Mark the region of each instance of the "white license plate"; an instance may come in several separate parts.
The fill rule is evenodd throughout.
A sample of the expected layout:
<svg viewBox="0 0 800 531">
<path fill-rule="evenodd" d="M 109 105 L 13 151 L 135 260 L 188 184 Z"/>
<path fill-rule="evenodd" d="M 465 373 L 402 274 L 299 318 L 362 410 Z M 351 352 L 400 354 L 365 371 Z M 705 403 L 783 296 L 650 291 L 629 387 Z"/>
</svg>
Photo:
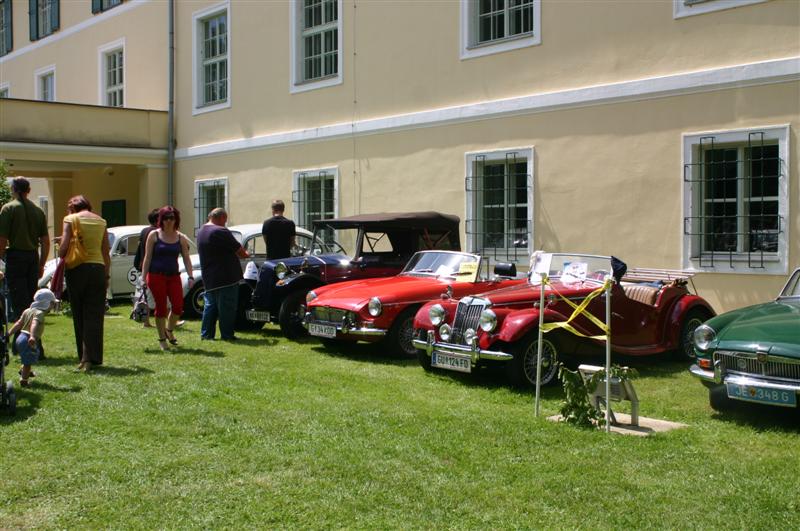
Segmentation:
<svg viewBox="0 0 800 531">
<path fill-rule="evenodd" d="M 270 322 L 270 313 L 266 311 L 246 310 L 246 318 L 251 321 L 260 322 Z"/>
<path fill-rule="evenodd" d="M 438 368 L 461 372 L 470 373 L 471 371 L 471 356 L 463 354 L 443 353 L 435 351 L 432 354 L 431 365 Z"/>
<path fill-rule="evenodd" d="M 787 407 L 796 407 L 796 396 L 794 391 L 770 389 L 758 386 L 731 384 L 731 382 L 726 385 L 728 398 L 752 402 L 769 404 Z"/>
<path fill-rule="evenodd" d="M 314 336 L 328 338 L 336 338 L 336 329 L 334 326 L 317 324 L 318 323 L 309 323 L 308 328 L 309 334 Z"/>
</svg>

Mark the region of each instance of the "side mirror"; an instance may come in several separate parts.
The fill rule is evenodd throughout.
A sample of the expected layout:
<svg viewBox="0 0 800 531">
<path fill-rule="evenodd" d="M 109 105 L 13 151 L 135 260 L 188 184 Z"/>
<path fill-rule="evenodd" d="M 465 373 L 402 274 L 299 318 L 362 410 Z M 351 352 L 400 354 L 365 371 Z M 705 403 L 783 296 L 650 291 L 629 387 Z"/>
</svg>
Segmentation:
<svg viewBox="0 0 800 531">
<path fill-rule="evenodd" d="M 500 277 L 515 278 L 517 274 L 516 266 L 512 263 L 496 263 L 494 269 L 494 274 Z"/>
</svg>

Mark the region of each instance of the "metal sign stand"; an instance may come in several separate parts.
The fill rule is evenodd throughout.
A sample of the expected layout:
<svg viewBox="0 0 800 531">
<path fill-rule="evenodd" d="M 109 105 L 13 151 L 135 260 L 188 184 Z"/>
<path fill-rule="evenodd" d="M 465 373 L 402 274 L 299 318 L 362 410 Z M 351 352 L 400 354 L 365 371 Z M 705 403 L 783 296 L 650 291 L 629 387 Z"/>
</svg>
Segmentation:
<svg viewBox="0 0 800 531">
<path fill-rule="evenodd" d="M 605 398 L 606 402 L 605 423 L 606 432 L 610 434 L 611 425 L 610 421 L 611 417 L 610 398 L 610 389 L 611 347 L 611 288 L 614 283 L 608 282 L 606 292 L 606 354 L 605 377 Z M 606 280 L 608 281 L 608 276 Z"/>
<path fill-rule="evenodd" d="M 542 328 L 544 320 L 545 300 L 545 285 L 548 277 L 545 273 L 541 273 L 541 280 L 540 288 L 539 319 L 538 335 L 537 348 L 537 366 L 535 392 L 535 416 L 539 417 L 540 405 L 541 372 L 543 343 L 543 332 Z"/>
</svg>

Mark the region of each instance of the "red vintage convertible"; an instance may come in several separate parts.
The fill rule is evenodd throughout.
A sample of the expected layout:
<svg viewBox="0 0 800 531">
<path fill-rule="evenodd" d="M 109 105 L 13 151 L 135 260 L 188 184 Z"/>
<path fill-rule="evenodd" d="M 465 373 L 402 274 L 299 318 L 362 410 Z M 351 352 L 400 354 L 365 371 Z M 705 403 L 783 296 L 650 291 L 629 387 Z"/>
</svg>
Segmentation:
<svg viewBox="0 0 800 531">
<path fill-rule="evenodd" d="M 377 342 L 384 341 L 391 352 L 413 356 L 417 352 L 412 343 L 412 325 L 415 314 L 422 304 L 442 296 L 462 297 L 474 293 L 487 292 L 500 288 L 525 283 L 525 278 L 516 279 L 516 268 L 511 264 L 496 263 L 494 277 L 490 279 L 484 271 L 489 268 L 479 255 L 449 251 L 423 251 L 414 254 L 400 274 L 392 277 L 348 281 L 317 288 L 308 293 L 304 323 L 310 334 L 328 340 Z"/>
<path fill-rule="evenodd" d="M 487 294 L 431 302 L 420 309 L 415 318 L 413 344 L 418 350 L 418 360 L 427 371 L 436 368 L 470 373 L 477 367 L 492 364 L 504 364 L 508 378 L 516 385 L 535 385 L 538 346 L 539 306 L 542 279 L 547 277 L 544 319 L 546 323 L 564 323 L 573 314 L 573 308 L 562 297 L 578 304 L 604 285 L 604 279 L 613 277 L 611 292 L 611 339 L 613 352 L 628 355 L 647 355 L 670 351 L 687 360 L 693 357 L 692 332 L 715 313 L 704 299 L 687 291 L 687 282 L 691 275 L 683 271 L 644 269 L 628 271 L 624 263 L 612 257 L 574 254 L 535 253 L 528 282 Z M 604 333 L 582 313 L 569 323 L 582 337 L 559 327 L 543 335 L 542 366 L 542 385 L 556 380 L 559 360 L 563 355 L 596 354 L 605 343 L 591 336 L 600 336 Z M 601 321 L 605 322 L 605 294 L 597 294 L 585 309 Z"/>
</svg>

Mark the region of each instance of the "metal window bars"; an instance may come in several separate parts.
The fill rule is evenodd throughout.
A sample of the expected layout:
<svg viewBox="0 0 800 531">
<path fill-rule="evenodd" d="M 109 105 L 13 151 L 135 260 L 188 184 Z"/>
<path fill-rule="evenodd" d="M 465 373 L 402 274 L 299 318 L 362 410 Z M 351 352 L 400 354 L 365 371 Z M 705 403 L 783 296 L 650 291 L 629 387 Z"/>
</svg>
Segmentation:
<svg viewBox="0 0 800 531">
<path fill-rule="evenodd" d="M 472 204 L 471 215 L 466 220 L 466 235 L 473 251 L 487 257 L 491 256 L 496 261 L 514 262 L 527 261 L 530 255 L 532 233 L 529 206 L 529 199 L 531 195 L 530 176 L 527 171 L 527 158 L 517 156 L 517 152 L 508 152 L 503 159 L 492 158 L 482 155 L 476 157 L 472 165 L 472 174 L 465 177 L 465 188 L 468 201 Z"/>
<path fill-rule="evenodd" d="M 194 200 L 194 205 L 196 217 L 196 225 L 194 231 L 195 236 L 201 226 L 205 223 L 209 213 L 215 208 L 220 207 L 226 208 L 225 201 L 225 179 L 214 180 L 198 183 L 198 190 L 197 195 Z"/>
<path fill-rule="evenodd" d="M 784 177 L 782 161 L 777 143 L 767 140 L 764 132 L 750 132 L 746 143 L 717 145 L 715 136 L 701 137 L 697 148 L 697 162 L 684 165 L 684 181 L 691 186 L 691 214 L 684 218 L 684 234 L 691 237 L 690 257 L 698 261 L 700 267 L 714 267 L 716 261 L 724 257 L 732 269 L 735 261 L 746 261 L 749 268 L 765 268 L 765 258 L 777 255 L 784 221 L 780 214 L 780 179 Z"/>
<path fill-rule="evenodd" d="M 299 174 L 297 189 L 292 192 L 292 198 L 297 226 L 313 231 L 313 220 L 335 218 L 335 204 L 334 175 L 325 171 L 305 173 L 305 172 Z M 323 236 L 326 242 L 334 239 L 334 231 L 326 230 Z"/>
</svg>

